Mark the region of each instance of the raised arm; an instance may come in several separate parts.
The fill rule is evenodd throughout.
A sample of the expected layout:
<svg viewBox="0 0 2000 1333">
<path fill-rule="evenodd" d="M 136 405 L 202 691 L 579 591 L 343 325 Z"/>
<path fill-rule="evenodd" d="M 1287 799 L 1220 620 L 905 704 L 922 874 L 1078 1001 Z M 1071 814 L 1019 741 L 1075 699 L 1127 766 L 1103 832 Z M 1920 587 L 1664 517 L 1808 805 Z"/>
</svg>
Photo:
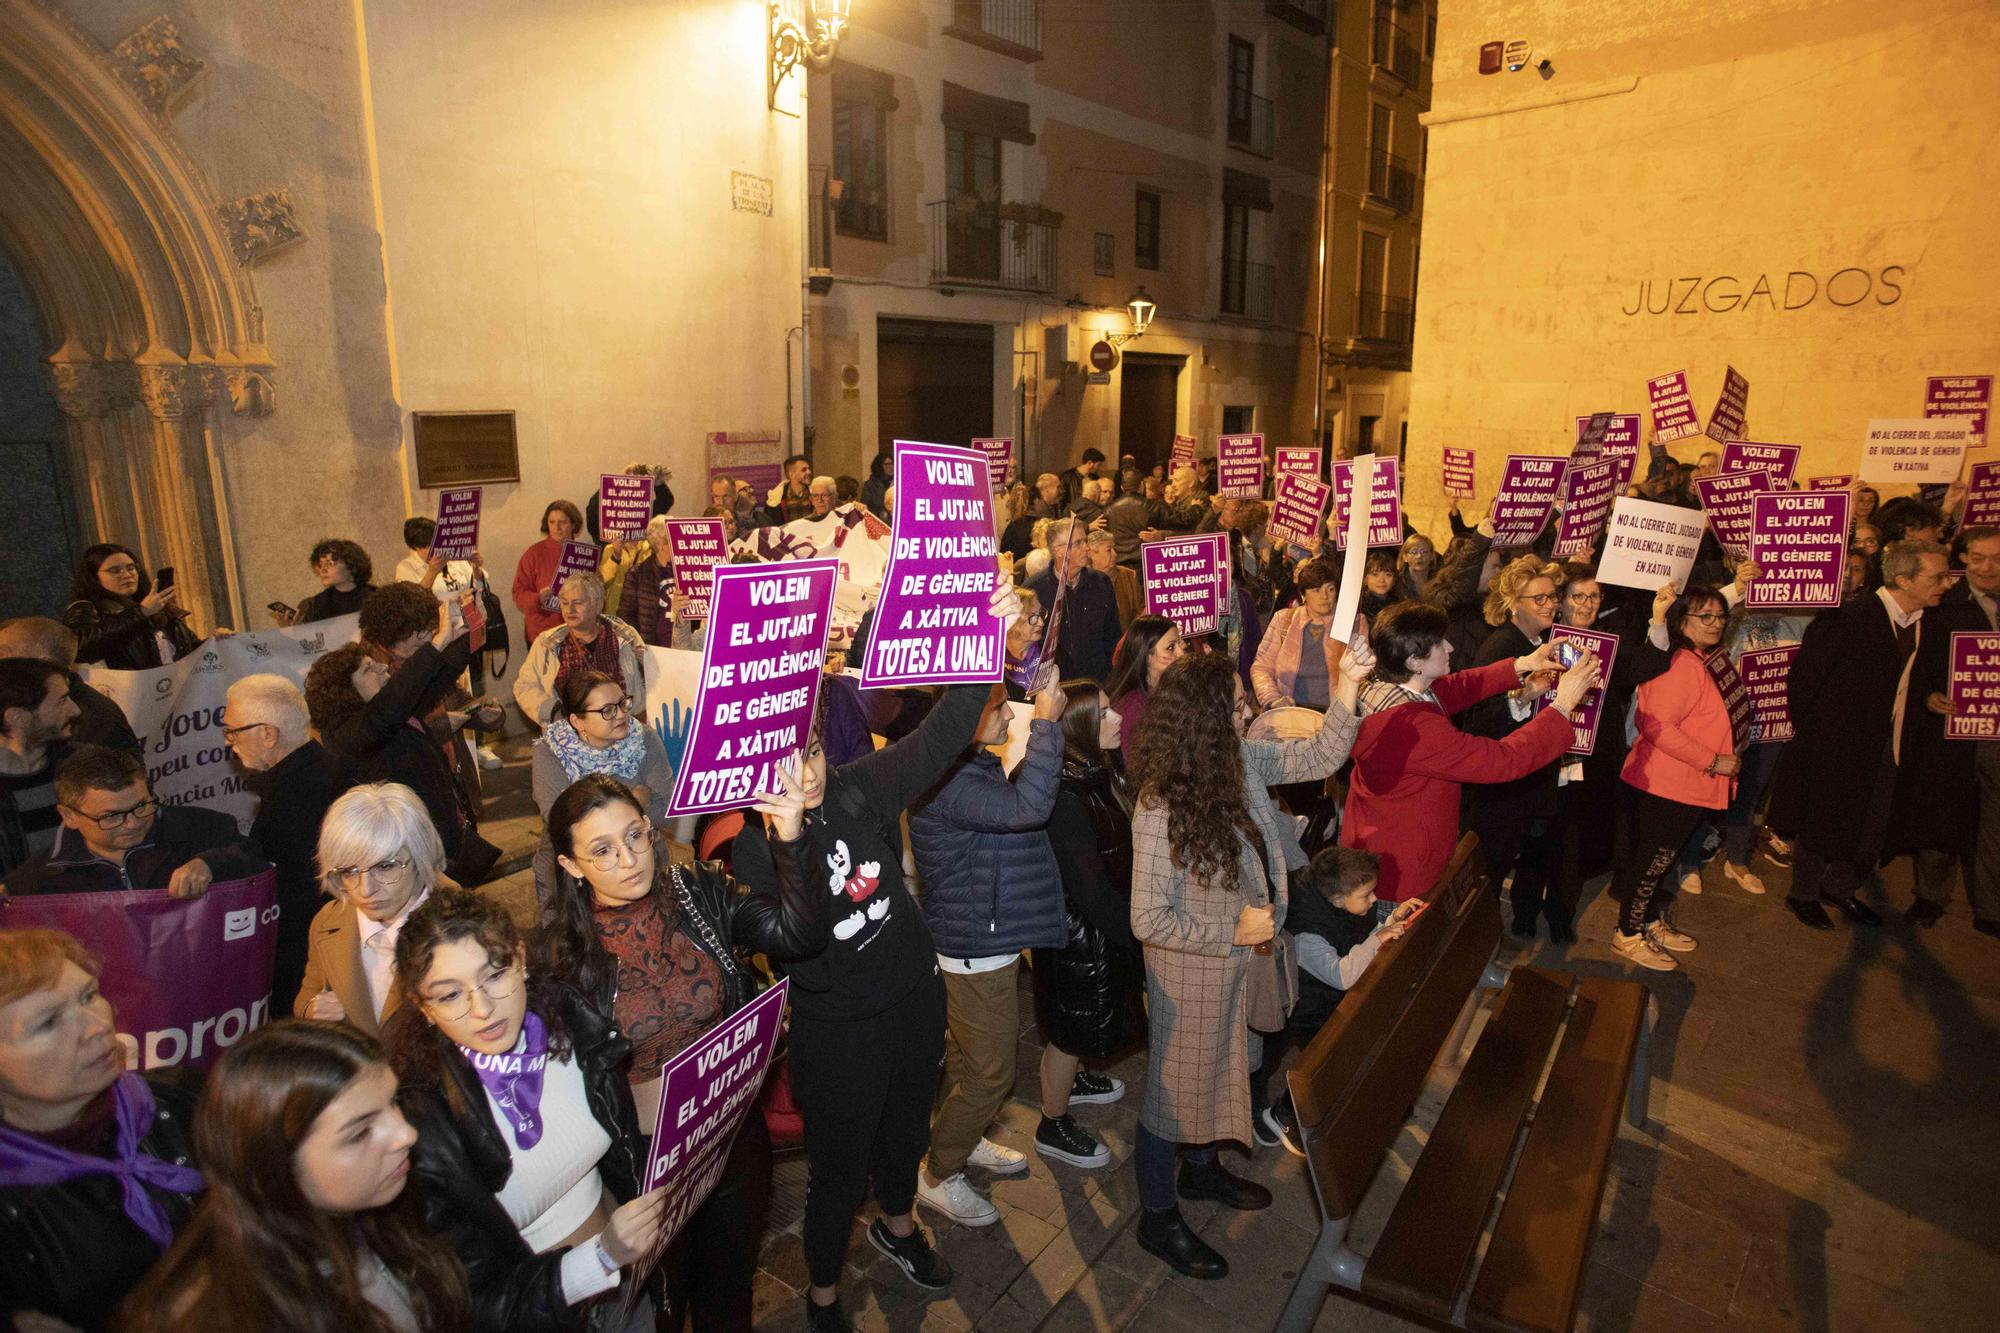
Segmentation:
<svg viewBox="0 0 2000 1333">
<path fill-rule="evenodd" d="M 1047 825 L 1059 787 L 1063 737 L 1055 721 L 1032 720 L 1024 756 L 1011 778 L 997 769 L 982 768 L 974 781 L 948 780 L 930 800 L 932 810 L 956 827 L 987 833 L 1022 832 L 1041 828 Z"/>
</svg>

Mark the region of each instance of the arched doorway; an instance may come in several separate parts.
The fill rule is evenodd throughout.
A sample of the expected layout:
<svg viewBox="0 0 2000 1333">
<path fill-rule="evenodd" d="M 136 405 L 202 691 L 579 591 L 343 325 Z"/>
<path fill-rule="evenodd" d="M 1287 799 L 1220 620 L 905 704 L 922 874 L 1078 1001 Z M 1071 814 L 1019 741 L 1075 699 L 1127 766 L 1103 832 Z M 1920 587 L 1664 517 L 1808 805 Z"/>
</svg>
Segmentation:
<svg viewBox="0 0 2000 1333">
<path fill-rule="evenodd" d="M 127 542 L 149 566 L 175 565 L 183 599 L 201 627 L 245 623 L 212 422 L 220 407 L 255 416 L 270 411 L 272 369 L 248 272 L 223 235 L 210 193 L 173 139 L 165 118 L 174 98 L 202 68 L 182 51 L 171 23 L 157 18 L 110 52 L 37 0 L 0 0 L 0 184 L 0 239 L 37 318 L 47 384 L 61 418 L 69 502 L 74 507 L 76 538 Z"/>
<path fill-rule="evenodd" d="M 4 250 L 0 250 L 0 478 L 0 533 L 9 534 L 5 574 L 0 579 L 0 619 L 21 615 L 47 615 L 64 604 L 77 546 L 63 423 L 46 375 L 41 322 L 26 289 Z"/>
</svg>

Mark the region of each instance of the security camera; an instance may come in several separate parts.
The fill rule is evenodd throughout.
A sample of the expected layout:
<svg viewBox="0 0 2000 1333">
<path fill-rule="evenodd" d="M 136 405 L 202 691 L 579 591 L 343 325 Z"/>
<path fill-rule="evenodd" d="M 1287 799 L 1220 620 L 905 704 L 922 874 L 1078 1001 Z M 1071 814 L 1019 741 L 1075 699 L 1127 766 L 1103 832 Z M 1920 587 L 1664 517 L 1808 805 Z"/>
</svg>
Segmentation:
<svg viewBox="0 0 2000 1333">
<path fill-rule="evenodd" d="M 1551 54 L 1545 49 L 1537 49 L 1530 55 L 1530 62 L 1544 81 L 1552 79 L 1556 73 Z"/>
</svg>

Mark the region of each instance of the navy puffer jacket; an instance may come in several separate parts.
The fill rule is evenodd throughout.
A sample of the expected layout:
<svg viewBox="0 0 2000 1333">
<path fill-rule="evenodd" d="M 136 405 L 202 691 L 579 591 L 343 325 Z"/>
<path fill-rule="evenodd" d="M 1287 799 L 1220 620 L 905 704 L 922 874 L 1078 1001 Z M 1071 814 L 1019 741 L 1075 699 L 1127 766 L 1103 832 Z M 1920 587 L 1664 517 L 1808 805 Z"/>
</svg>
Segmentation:
<svg viewBox="0 0 2000 1333">
<path fill-rule="evenodd" d="M 910 811 L 911 846 L 923 885 L 923 911 L 938 954 L 950 958 L 976 958 L 1038 948 L 1061 948 L 1069 939 L 1059 870 L 1045 830 L 1060 783 L 1062 736 L 1056 723 L 1032 720 L 1025 755 L 1010 782 L 998 758 L 982 747 L 961 758 L 941 785 Z"/>
</svg>

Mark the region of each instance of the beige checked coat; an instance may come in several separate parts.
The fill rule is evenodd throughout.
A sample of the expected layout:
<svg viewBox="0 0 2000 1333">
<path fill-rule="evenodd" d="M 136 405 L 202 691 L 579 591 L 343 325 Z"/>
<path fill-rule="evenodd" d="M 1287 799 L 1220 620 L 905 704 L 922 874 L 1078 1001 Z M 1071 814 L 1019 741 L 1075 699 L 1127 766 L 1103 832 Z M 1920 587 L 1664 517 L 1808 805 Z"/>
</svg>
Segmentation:
<svg viewBox="0 0 2000 1333">
<path fill-rule="evenodd" d="M 1337 702 L 1314 737 L 1286 742 L 1242 741 L 1246 809 L 1263 835 L 1268 866 L 1260 873 L 1255 851 L 1244 841 L 1239 852 L 1240 893 L 1191 879 L 1169 852 L 1167 809 L 1141 802 L 1133 824 L 1134 852 L 1131 917 L 1134 933 L 1144 946 L 1149 1010 L 1148 1082 L 1141 1120 L 1150 1131 L 1169 1141 L 1198 1144 L 1225 1139 L 1251 1143 L 1251 1117 L 1247 1088 L 1252 1036 L 1245 1022 L 1245 977 L 1252 950 L 1232 944 L 1240 908 L 1266 902 L 1266 874 L 1282 925 L 1288 897 L 1279 812 L 1268 797 L 1269 785 L 1326 778 L 1346 760 L 1358 731 L 1359 719 Z"/>
</svg>

